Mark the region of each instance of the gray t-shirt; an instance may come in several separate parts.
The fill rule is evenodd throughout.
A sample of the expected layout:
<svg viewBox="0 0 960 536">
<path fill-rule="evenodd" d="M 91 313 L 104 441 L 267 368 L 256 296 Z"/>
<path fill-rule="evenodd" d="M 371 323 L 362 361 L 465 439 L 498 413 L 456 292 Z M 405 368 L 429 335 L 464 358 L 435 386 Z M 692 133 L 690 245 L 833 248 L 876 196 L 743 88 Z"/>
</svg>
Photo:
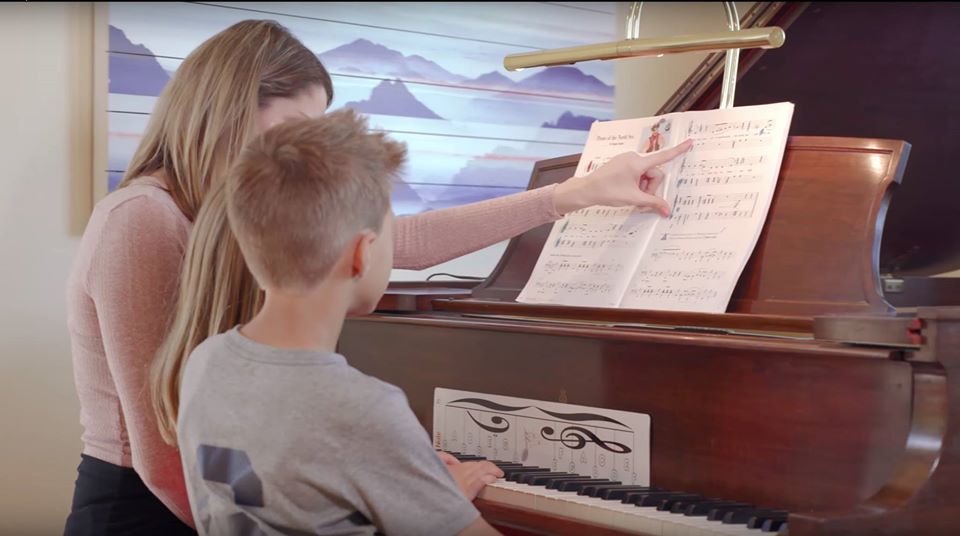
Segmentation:
<svg viewBox="0 0 960 536">
<path fill-rule="evenodd" d="M 304 350 L 280 350 L 247 339 L 235 329 L 207 340 L 193 351 L 184 373 L 178 424 L 178 437 L 192 511 L 200 534 L 329 534 L 446 535 L 459 533 L 480 515 L 459 490 L 412 411 L 401 389 L 366 375 L 348 365 L 343 355 Z"/>
</svg>

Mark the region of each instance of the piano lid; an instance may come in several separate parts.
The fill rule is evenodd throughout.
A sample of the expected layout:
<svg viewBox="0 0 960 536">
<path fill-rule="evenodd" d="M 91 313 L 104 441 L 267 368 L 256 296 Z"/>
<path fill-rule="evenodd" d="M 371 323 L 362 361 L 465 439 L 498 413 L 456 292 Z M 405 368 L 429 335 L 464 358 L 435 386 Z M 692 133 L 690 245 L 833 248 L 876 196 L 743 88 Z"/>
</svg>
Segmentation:
<svg viewBox="0 0 960 536">
<path fill-rule="evenodd" d="M 892 197 L 883 232 L 879 261 L 880 273 L 931 275 L 960 269 L 960 226 L 953 223 L 960 200 L 960 184 L 953 158 L 960 143 L 960 106 L 956 97 L 960 92 L 960 33 L 955 31 L 960 21 L 960 5 L 953 3 L 763 3 L 756 4 L 743 18 L 746 23 L 762 17 L 758 25 L 775 24 L 788 28 L 786 44 L 777 51 L 743 50 L 736 94 L 737 106 L 787 101 L 797 104 L 791 128 L 791 135 L 842 136 L 907 140 L 913 147 L 903 181 Z M 660 113 L 716 108 L 718 100 L 723 55 L 711 55 L 664 106 Z"/>
</svg>

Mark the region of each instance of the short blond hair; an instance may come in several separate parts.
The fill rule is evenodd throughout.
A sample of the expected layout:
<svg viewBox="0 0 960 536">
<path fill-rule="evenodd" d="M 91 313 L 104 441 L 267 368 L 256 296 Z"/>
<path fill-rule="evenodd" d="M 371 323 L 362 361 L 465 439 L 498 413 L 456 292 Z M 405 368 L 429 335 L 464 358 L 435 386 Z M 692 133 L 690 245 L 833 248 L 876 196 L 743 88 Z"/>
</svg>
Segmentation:
<svg viewBox="0 0 960 536">
<path fill-rule="evenodd" d="M 406 145 L 389 139 L 384 133 L 368 132 L 366 119 L 348 108 L 319 118 L 286 122 L 267 131 L 246 147 L 227 176 L 227 210 L 229 223 L 251 272 L 262 287 L 300 289 L 311 288 L 325 277 L 349 240 L 364 229 L 379 232 L 390 203 L 390 183 L 406 159 Z"/>
</svg>

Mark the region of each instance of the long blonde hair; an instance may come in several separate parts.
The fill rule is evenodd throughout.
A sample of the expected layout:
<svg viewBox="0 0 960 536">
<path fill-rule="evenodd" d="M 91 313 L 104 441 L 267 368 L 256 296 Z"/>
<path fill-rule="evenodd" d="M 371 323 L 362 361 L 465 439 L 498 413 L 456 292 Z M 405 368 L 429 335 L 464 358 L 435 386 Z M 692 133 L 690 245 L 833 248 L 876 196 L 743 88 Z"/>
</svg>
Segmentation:
<svg viewBox="0 0 960 536">
<path fill-rule="evenodd" d="M 324 87 L 329 101 L 334 98 L 331 78 L 317 57 L 278 22 L 263 20 L 240 21 L 207 40 L 187 56 L 159 97 L 147 129 L 119 187 L 124 187 L 137 177 L 163 171 L 170 193 L 182 212 L 195 223 L 182 268 L 176 312 L 167 335 L 153 363 L 149 389 L 161 434 L 166 442 L 175 444 L 180 382 L 187 356 L 203 339 L 250 320 L 261 305 L 258 287 L 247 269 L 227 222 L 223 187 L 227 171 L 247 143 L 257 135 L 257 111 L 272 98 L 293 97 L 314 86 Z"/>
<path fill-rule="evenodd" d="M 204 340 L 251 320 L 262 305 L 263 295 L 246 265 L 228 222 L 225 183 L 221 182 L 208 196 L 197 217 L 189 242 L 181 273 L 176 312 L 167 335 L 154 360 L 151 371 L 150 387 L 153 406 L 162 437 L 170 444 L 176 444 L 176 425 L 179 408 L 179 392 L 184 369 L 190 352 Z"/>
<path fill-rule="evenodd" d="M 325 89 L 329 102 L 334 98 L 330 76 L 317 57 L 278 22 L 265 20 L 247 20 L 235 24 L 210 38 L 189 54 L 161 92 L 141 141 L 118 188 L 126 187 L 135 178 L 162 170 L 166 175 L 170 193 L 180 209 L 190 220 L 194 219 L 207 193 L 224 175 L 244 146 L 256 132 L 257 111 L 272 97 L 292 97 L 311 86 L 320 85 Z"/>
</svg>

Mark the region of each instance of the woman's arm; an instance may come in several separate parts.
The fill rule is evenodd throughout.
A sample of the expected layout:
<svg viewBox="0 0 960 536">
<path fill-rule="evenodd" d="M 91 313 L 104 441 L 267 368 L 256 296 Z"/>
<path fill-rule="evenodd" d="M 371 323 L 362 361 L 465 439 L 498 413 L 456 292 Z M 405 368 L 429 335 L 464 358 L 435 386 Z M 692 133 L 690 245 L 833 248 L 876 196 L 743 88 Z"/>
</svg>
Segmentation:
<svg viewBox="0 0 960 536">
<path fill-rule="evenodd" d="M 555 206 L 553 192 L 558 185 L 551 185 L 545 187 L 463 206 L 426 212 L 418 215 L 396 218 L 395 223 L 394 264 L 396 268 L 411 269 L 423 269 L 489 246 L 561 217 Z"/>
<path fill-rule="evenodd" d="M 133 467 L 149 489 L 183 522 L 193 525 L 179 453 L 176 448 L 165 443 L 160 435 L 149 398 L 148 384 L 150 364 L 165 335 L 176 298 L 180 266 L 184 253 L 184 237 L 188 235 L 185 223 L 175 209 L 147 196 L 140 196 L 131 199 L 114 208 L 107 217 L 88 276 L 87 286 L 95 304 L 108 366 L 120 400 L 122 420 L 130 441 Z"/>
<path fill-rule="evenodd" d="M 674 147 L 657 153 L 641 155 L 635 152 L 622 153 L 588 175 L 572 178 L 560 183 L 495 199 L 448 209 L 437 210 L 396 219 L 394 235 L 394 264 L 396 268 L 423 269 L 474 251 L 520 234 L 530 229 L 559 219 L 563 214 L 595 205 L 618 206 L 634 206 L 646 210 L 656 210 L 666 216 L 669 210 L 665 201 L 655 195 L 663 179 L 663 173 L 656 167 L 672 160 L 693 146 L 688 140 Z"/>
</svg>

